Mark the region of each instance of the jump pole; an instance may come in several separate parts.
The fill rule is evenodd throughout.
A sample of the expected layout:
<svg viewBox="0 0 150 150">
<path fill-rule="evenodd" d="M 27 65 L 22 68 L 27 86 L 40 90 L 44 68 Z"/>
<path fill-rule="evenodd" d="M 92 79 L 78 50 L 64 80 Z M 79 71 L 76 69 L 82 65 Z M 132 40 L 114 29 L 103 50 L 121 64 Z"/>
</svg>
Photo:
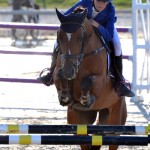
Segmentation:
<svg viewBox="0 0 150 150">
<path fill-rule="evenodd" d="M 0 125 L 0 134 L 21 134 L 74 134 L 81 135 L 94 134 L 105 135 L 109 134 L 118 135 L 124 134 L 125 135 L 147 135 L 150 131 L 150 125 L 146 126 L 114 126 L 108 125 L 104 126 L 98 125 Z"/>
<path fill-rule="evenodd" d="M 0 144 L 7 144 L 11 145 L 11 144 L 30 145 L 34 144 L 37 145 L 85 145 L 85 144 L 94 146 L 109 145 L 126 145 L 139 146 L 137 145 L 147 146 L 148 144 L 148 136 L 109 136 L 70 136 L 66 135 L 61 136 L 55 135 L 17 135 L 2 135 L 4 136 L 0 136 Z"/>
<path fill-rule="evenodd" d="M 42 24 L 28 23 L 12 22 L 0 22 L 0 28 L 4 28 L 15 29 L 23 29 L 38 30 L 58 30 L 60 26 L 59 24 Z M 118 26 L 117 29 L 118 32 L 125 32 L 123 33 L 127 32 L 131 32 L 132 30 L 132 28 L 130 27 L 126 27 Z"/>
</svg>

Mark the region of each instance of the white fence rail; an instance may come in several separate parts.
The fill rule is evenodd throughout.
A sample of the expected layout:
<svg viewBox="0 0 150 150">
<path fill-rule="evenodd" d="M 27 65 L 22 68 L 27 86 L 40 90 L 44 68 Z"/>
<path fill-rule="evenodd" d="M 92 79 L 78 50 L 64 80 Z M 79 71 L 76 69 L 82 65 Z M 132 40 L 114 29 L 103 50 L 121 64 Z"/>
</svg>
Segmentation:
<svg viewBox="0 0 150 150">
<path fill-rule="evenodd" d="M 132 0 L 132 26 L 133 44 L 133 74 L 132 78 L 133 84 L 133 89 L 137 94 L 138 90 L 140 95 L 142 91 L 143 90 L 147 90 L 147 94 L 148 93 L 150 92 L 150 76 L 149 72 L 150 66 L 149 62 L 150 52 L 150 0 L 145 0 L 145 2 L 144 2 L 141 0 Z M 140 79 L 140 85 L 138 82 L 138 77 L 137 73 L 139 70 L 138 60 L 136 60 L 140 57 L 139 54 L 140 50 L 141 51 L 145 52 L 145 56 L 143 61 L 142 72 Z M 143 38 L 139 40 L 138 41 L 139 28 L 139 24 L 142 26 Z M 146 83 L 143 84 L 143 78 L 147 79 L 146 80 Z M 133 100 L 133 101 L 137 101 L 139 99 L 135 97 Z M 144 41 L 143 44 L 142 44 L 138 42 L 142 40 Z M 144 75 L 144 72 L 146 72 L 146 75 Z"/>
</svg>

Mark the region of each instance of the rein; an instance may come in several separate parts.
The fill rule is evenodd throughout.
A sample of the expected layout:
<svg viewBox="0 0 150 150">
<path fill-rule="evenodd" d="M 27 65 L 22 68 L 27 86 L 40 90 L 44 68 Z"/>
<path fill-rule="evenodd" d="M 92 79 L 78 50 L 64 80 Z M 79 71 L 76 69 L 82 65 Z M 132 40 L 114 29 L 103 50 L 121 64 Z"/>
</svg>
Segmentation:
<svg viewBox="0 0 150 150">
<path fill-rule="evenodd" d="M 85 54 L 84 57 L 94 55 L 98 54 L 100 52 L 106 48 L 102 47 L 101 48 L 95 49 L 95 50 Z"/>
<path fill-rule="evenodd" d="M 84 34 L 84 39 L 83 40 L 81 49 L 79 54 L 74 55 L 70 54 L 62 54 L 60 55 L 64 58 L 76 59 L 80 59 L 79 58 L 81 59 L 81 56 L 82 58 L 86 48 L 86 44 L 89 43 L 87 41 L 87 37 L 86 32 L 82 24 L 77 23 L 75 24 L 80 25 L 83 30 Z M 68 22 L 64 23 L 63 22 L 61 26 L 65 24 L 70 24 L 70 22 L 66 23 Z M 72 22 L 71 21 L 71 23 L 72 23 Z M 57 39 L 57 41 L 58 41 L 58 40 Z M 61 51 L 60 52 L 61 54 Z"/>
<path fill-rule="evenodd" d="M 84 37 L 81 49 L 80 54 L 73 55 L 67 54 L 62 54 L 60 55 L 64 58 L 77 59 L 81 58 L 80 59 L 82 62 L 83 58 L 83 57 L 92 56 L 90 55 L 95 55 L 106 48 L 103 47 L 99 48 L 94 50 L 94 51 L 87 53 L 86 54 L 86 49 L 88 45 L 88 43 L 90 40 L 92 36 L 95 31 L 94 29 L 93 32 L 92 32 L 88 41 L 87 40 L 86 30 L 84 28 L 82 24 L 75 23 L 79 25 L 83 28 L 84 33 Z M 70 24 L 70 22 L 68 23 L 64 23 L 61 25 L 66 24 Z"/>
</svg>

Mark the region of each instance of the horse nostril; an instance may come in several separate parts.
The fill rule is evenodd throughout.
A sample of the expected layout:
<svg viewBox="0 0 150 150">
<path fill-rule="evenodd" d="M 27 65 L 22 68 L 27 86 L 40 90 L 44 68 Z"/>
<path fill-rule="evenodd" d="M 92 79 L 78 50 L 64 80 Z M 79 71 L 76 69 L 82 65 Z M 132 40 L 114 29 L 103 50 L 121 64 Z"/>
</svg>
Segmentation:
<svg viewBox="0 0 150 150">
<path fill-rule="evenodd" d="M 75 75 L 75 69 L 72 69 L 72 75 Z"/>
<path fill-rule="evenodd" d="M 75 78 L 76 74 L 75 70 L 76 69 L 72 68 L 69 70 L 65 70 L 65 69 L 62 71 L 63 75 L 64 78 L 68 80 L 71 80 Z"/>
<path fill-rule="evenodd" d="M 63 67 L 62 68 L 62 74 L 65 79 L 70 80 L 74 79 L 76 77 L 77 69 L 76 71 L 76 66 L 74 62 L 68 60 L 67 62 L 67 59 L 64 63 Z"/>
</svg>

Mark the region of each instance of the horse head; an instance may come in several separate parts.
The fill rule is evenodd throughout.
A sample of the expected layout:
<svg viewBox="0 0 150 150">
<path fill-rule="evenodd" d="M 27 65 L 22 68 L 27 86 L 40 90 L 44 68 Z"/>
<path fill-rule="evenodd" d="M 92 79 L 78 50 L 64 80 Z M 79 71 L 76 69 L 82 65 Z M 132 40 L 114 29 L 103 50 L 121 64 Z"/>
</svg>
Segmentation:
<svg viewBox="0 0 150 150">
<path fill-rule="evenodd" d="M 85 52 L 85 50 L 87 43 L 87 33 L 84 26 L 83 25 L 83 21 L 84 23 L 87 14 L 87 10 L 85 8 L 83 12 L 80 8 L 80 11 L 76 11 L 68 15 L 65 15 L 61 14 L 56 8 L 56 13 L 61 23 L 60 28 L 58 32 L 57 38 L 60 50 L 61 63 L 62 67 L 62 69 L 61 67 L 63 77 L 68 80 L 71 80 L 75 78 L 77 74 L 82 60 Z"/>
</svg>

